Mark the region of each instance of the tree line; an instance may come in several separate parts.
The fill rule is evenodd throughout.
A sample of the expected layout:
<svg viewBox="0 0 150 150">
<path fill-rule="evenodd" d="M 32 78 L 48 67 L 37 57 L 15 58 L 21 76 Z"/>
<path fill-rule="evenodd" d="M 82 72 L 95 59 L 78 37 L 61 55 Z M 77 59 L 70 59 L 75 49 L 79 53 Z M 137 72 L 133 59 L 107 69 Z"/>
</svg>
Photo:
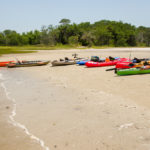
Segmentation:
<svg viewBox="0 0 150 150">
<path fill-rule="evenodd" d="M 113 46 L 117 47 L 122 46 L 122 47 L 129 46 L 150 46 L 150 28 L 142 26 L 136 27 L 133 25 L 119 21 L 119 22 L 115 21 L 103 20 L 96 22 L 92 24 L 89 22 L 83 22 L 79 24 L 73 23 L 71 24 L 69 19 L 62 19 L 57 26 L 53 26 L 51 25 L 42 27 L 41 30 L 36 30 L 24 33 L 17 33 L 16 31 L 10 30 L 5 30 L 1 32 L 0 33 L 0 46 L 14 46 L 35 45 L 44 45 L 55 46 L 59 44 L 67 45 L 79 46 L 77 45 L 86 46 Z"/>
</svg>

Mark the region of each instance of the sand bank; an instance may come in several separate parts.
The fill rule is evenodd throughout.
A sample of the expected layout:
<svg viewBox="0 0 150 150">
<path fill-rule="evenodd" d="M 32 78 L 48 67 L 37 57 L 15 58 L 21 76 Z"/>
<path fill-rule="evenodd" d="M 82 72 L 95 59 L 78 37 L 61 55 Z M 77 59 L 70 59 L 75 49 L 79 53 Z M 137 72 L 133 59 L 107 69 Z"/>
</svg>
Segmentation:
<svg viewBox="0 0 150 150">
<path fill-rule="evenodd" d="M 118 77 L 112 72 L 105 72 L 105 68 L 86 68 L 83 66 L 76 66 L 52 67 L 48 64 L 47 66 L 30 68 L 19 68 L 8 70 L 5 73 L 13 79 L 12 84 L 6 84 L 9 91 L 13 91 L 12 97 L 16 100 L 17 107 L 15 120 L 26 126 L 29 131 L 44 141 L 47 146 L 51 149 L 66 150 L 84 150 L 82 149 L 91 150 L 134 150 L 149 150 L 150 144 L 150 104 L 149 100 L 150 94 L 149 90 L 150 84 L 150 80 L 149 75 L 142 75 L 122 77 Z M 11 55 L 3 56 L 2 59 L 5 60 L 16 57 L 22 60 L 31 60 L 35 59 L 52 60 L 65 57 L 66 56 L 71 57 L 71 54 L 76 52 L 82 57 L 89 57 L 93 55 L 97 55 L 103 57 L 111 55 L 112 56 L 129 57 L 130 53 L 132 57 L 150 57 L 150 49 L 127 49 L 86 50 L 40 51 L 35 54 Z M 27 143 L 31 143 L 34 145 L 29 148 L 34 150 L 38 148 L 33 146 L 40 146 L 25 135 L 21 130 L 21 136 L 26 142 L 25 137 L 28 139 Z M 9 131 L 3 130 L 8 134 L 15 135 L 15 133 L 10 133 L 14 130 Z M 9 124 L 8 125 L 15 130 L 20 130 Z M 3 113 L 7 117 L 9 113 L 6 113 L 7 109 Z M 14 85 L 19 94 L 13 90 Z M 9 137 L 5 137 L 6 141 L 10 141 Z M 18 148 L 19 144 L 15 144 L 16 148 Z M 3 118 L 3 122 L 7 122 Z"/>
</svg>

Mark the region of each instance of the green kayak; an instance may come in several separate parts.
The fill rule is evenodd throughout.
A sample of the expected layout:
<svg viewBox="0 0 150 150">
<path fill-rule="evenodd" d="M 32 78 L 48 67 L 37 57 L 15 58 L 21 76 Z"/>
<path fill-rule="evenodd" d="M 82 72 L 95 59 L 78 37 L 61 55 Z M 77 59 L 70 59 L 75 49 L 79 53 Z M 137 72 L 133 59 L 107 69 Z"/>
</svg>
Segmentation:
<svg viewBox="0 0 150 150">
<path fill-rule="evenodd" d="M 120 76 L 127 75 L 131 75 L 142 74 L 146 74 L 150 73 L 150 69 L 134 68 L 129 68 L 131 69 L 121 69 L 116 71 L 116 74 Z"/>
</svg>

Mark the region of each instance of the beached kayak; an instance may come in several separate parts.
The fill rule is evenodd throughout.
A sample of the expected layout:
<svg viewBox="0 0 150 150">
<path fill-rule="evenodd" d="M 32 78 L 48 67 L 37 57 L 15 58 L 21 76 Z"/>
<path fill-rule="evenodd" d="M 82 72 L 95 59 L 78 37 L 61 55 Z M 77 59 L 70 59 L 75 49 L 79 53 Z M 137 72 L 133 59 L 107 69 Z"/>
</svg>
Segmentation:
<svg viewBox="0 0 150 150">
<path fill-rule="evenodd" d="M 105 62 L 105 58 L 101 59 L 103 58 L 100 59 L 98 56 L 92 56 L 91 59 L 88 59 L 77 61 L 78 66 L 79 65 L 85 65 L 87 61 L 88 62 L 90 61 L 95 62 Z"/>
<path fill-rule="evenodd" d="M 116 74 L 120 76 L 127 75 L 131 75 L 142 74 L 146 74 L 150 73 L 150 69 L 136 68 L 132 68 L 128 69 L 124 69 L 116 70 Z"/>
<path fill-rule="evenodd" d="M 116 65 L 117 61 L 103 62 L 98 62 L 88 61 L 90 62 L 86 62 L 85 65 L 88 67 L 99 67 L 112 66 Z"/>
<path fill-rule="evenodd" d="M 84 64 L 88 67 L 99 67 L 112 66 L 116 65 L 118 62 L 122 62 L 130 60 L 126 58 L 120 58 L 120 59 L 106 62 L 96 62 L 90 61 L 85 63 L 87 64 Z"/>
<path fill-rule="evenodd" d="M 0 62 L 0 67 L 3 67 L 8 66 L 6 65 L 12 62 L 15 62 L 13 61 L 8 61 L 4 62 Z"/>
<path fill-rule="evenodd" d="M 80 61 L 75 62 L 79 65 L 85 65 L 86 61 L 87 62 L 91 60 L 84 60 Z"/>
<path fill-rule="evenodd" d="M 120 62 L 116 64 L 116 68 L 119 69 L 125 69 L 132 68 L 141 67 L 145 65 L 150 65 L 150 61 L 142 61 L 139 63 L 125 62 Z"/>
<path fill-rule="evenodd" d="M 21 67 L 25 67 L 38 66 L 46 65 L 51 61 L 24 61 L 20 62 L 21 61 L 18 62 L 14 63 L 16 62 L 12 62 L 8 64 L 7 65 L 8 68 Z"/>
<path fill-rule="evenodd" d="M 119 62 L 117 63 L 115 68 L 118 69 L 126 69 L 130 68 L 141 67 L 143 65 L 139 64 L 135 64 L 131 62 Z"/>
<path fill-rule="evenodd" d="M 76 64 L 76 61 L 59 61 L 55 60 L 51 62 L 52 66 L 61 66 L 72 65 Z"/>
</svg>

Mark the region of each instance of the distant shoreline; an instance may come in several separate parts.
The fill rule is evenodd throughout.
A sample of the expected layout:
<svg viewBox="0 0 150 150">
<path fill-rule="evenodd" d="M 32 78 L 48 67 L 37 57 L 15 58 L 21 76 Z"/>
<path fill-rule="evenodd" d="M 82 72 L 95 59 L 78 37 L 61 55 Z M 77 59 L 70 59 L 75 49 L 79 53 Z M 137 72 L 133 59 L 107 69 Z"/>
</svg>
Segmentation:
<svg viewBox="0 0 150 150">
<path fill-rule="evenodd" d="M 0 56 L 6 54 L 15 54 L 30 53 L 34 53 L 38 51 L 39 50 L 69 50 L 73 49 L 78 50 L 76 49 L 81 50 L 88 50 L 86 49 L 92 50 L 92 49 L 94 50 L 103 49 L 107 50 L 105 49 L 116 49 L 114 50 L 123 49 L 149 49 L 150 47 L 117 47 L 101 46 L 86 47 L 80 46 L 75 46 L 64 45 L 60 46 L 0 46 Z"/>
</svg>

